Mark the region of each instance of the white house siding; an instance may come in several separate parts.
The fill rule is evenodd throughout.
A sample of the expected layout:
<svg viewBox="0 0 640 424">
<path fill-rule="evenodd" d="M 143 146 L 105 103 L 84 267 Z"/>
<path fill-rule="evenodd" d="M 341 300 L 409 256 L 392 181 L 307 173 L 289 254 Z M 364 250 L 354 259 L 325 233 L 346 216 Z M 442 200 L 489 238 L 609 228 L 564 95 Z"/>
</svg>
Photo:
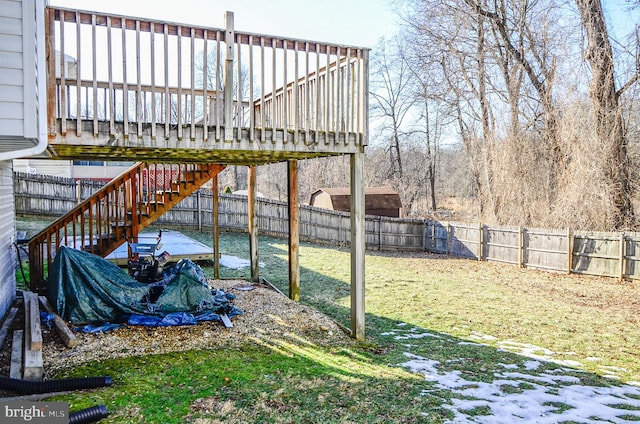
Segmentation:
<svg viewBox="0 0 640 424">
<path fill-rule="evenodd" d="M 40 174 L 56 176 L 69 178 L 73 177 L 72 172 L 72 162 L 65 160 L 32 159 L 17 159 L 13 161 L 13 170 L 16 172 L 21 172 L 35 174 Z"/>
<path fill-rule="evenodd" d="M 0 164 L 0 319 L 4 317 L 15 296 L 16 284 L 15 278 L 16 254 L 13 244 L 15 236 L 15 210 L 13 194 L 13 177 L 11 161 L 2 161 Z"/>
<path fill-rule="evenodd" d="M 24 79 L 23 30 L 23 14 L 22 1 L 6 0 L 0 0 L 0 125 L 2 136 L 12 136 L 21 137 L 25 136 L 24 127 Z"/>
</svg>

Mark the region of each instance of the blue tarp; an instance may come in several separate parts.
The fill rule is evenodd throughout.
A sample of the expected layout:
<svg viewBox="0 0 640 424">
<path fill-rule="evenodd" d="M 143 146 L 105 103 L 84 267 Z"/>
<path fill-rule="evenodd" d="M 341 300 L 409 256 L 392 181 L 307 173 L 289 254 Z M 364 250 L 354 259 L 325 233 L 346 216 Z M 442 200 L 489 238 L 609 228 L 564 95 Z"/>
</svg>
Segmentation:
<svg viewBox="0 0 640 424">
<path fill-rule="evenodd" d="M 225 314 L 233 316 L 242 312 L 230 304 L 230 300 L 233 296 L 209 287 L 207 278 L 199 266 L 188 259 L 184 259 L 164 271 L 162 280 L 151 284 L 145 284 L 137 281 L 116 265 L 96 255 L 63 246 L 58 252 L 49 273 L 48 286 L 48 298 L 61 317 L 75 324 L 94 324 L 127 322 L 131 317 L 140 316 L 148 317 L 149 321 L 156 320 L 156 325 L 180 325 L 193 324 L 198 321 L 194 316 L 200 314 Z M 184 317 L 181 313 L 190 314 L 192 318 Z"/>
</svg>

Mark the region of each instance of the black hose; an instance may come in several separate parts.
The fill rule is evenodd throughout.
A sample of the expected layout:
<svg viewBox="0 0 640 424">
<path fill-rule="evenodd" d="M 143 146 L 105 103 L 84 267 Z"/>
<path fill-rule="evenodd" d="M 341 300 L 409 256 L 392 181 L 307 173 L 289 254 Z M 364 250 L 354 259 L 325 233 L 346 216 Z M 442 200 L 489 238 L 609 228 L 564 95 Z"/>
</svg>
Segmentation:
<svg viewBox="0 0 640 424">
<path fill-rule="evenodd" d="M 0 375 L 0 390 L 10 391 L 15 393 L 24 395 L 29 394 L 35 394 L 64 391 L 69 391 L 102 387 L 112 385 L 112 378 L 107 376 L 103 377 L 75 378 L 43 381 L 31 381 L 4 377 Z"/>
<path fill-rule="evenodd" d="M 74 412 L 69 414 L 69 424 L 87 424 L 95 422 L 107 417 L 109 413 L 105 405 L 98 405 L 89 408 Z"/>
</svg>

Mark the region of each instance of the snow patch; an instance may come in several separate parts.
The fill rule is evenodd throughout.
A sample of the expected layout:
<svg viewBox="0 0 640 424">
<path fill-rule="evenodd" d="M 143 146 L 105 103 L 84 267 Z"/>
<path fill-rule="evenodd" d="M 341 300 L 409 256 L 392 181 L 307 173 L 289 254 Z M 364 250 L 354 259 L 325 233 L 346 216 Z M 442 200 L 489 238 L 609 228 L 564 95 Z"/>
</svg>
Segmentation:
<svg viewBox="0 0 640 424">
<path fill-rule="evenodd" d="M 620 417 L 631 417 L 640 419 L 640 388 L 632 385 L 605 387 L 583 386 L 577 377 L 555 373 L 542 373 L 535 375 L 519 372 L 508 372 L 495 374 L 496 379 L 490 383 L 465 379 L 460 371 L 442 371 L 438 369 L 440 362 L 409 353 L 404 353 L 408 360 L 401 365 L 416 373 L 423 375 L 426 380 L 433 383 L 435 389 L 446 389 L 454 393 L 450 404 L 445 406 L 454 414 L 453 423 L 521 423 L 554 424 L 559 422 L 570 421 L 585 423 L 595 423 L 606 421 L 613 423 L 623 423 L 630 422 Z M 482 406 L 490 409 L 492 415 L 470 416 L 464 412 Z M 536 369 L 541 365 L 538 361 L 529 361 L 524 364 L 525 371 Z M 504 369 L 518 369 L 512 364 L 500 364 Z M 505 386 L 516 388 L 515 394 L 512 390 L 504 391 Z M 430 394 L 431 389 L 424 389 L 423 394 Z"/>
<path fill-rule="evenodd" d="M 238 257 L 227 255 L 221 255 L 220 260 L 220 265 L 224 266 L 224 267 L 236 270 L 240 270 L 249 267 L 251 264 L 250 260 L 244 259 Z M 260 262 L 259 265 L 260 267 L 264 267 L 264 263 Z"/>
<path fill-rule="evenodd" d="M 477 332 L 471 332 L 473 333 L 468 336 L 470 339 L 481 340 L 485 340 L 490 341 L 497 340 L 497 338 L 493 336 L 479 333 Z"/>
<path fill-rule="evenodd" d="M 436 334 L 431 333 L 427 332 L 421 332 L 419 328 L 413 327 L 408 330 L 399 330 L 382 333 L 379 335 L 388 336 L 394 336 L 394 340 L 399 340 L 420 339 L 428 337 L 433 338 L 441 339 L 443 337 Z M 400 326 L 406 323 L 402 323 L 397 325 Z"/>
</svg>

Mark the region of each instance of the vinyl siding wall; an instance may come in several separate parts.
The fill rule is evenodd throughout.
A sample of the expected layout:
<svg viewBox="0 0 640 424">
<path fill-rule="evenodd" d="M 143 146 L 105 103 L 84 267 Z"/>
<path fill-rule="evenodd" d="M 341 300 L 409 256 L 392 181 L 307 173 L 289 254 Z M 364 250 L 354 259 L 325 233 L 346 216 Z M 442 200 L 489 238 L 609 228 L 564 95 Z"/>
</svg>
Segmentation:
<svg viewBox="0 0 640 424">
<path fill-rule="evenodd" d="M 16 284 L 15 278 L 16 254 L 13 244 L 15 236 L 15 211 L 13 193 L 13 175 L 11 161 L 2 161 L 0 164 L 0 320 L 4 317 L 15 296 Z"/>
<path fill-rule="evenodd" d="M 0 136 L 14 136 L 18 137 L 25 136 L 24 129 L 24 112 L 25 108 L 24 97 L 24 72 L 23 17 L 22 1 L 8 0 L 0 0 L 0 124 Z"/>
</svg>

